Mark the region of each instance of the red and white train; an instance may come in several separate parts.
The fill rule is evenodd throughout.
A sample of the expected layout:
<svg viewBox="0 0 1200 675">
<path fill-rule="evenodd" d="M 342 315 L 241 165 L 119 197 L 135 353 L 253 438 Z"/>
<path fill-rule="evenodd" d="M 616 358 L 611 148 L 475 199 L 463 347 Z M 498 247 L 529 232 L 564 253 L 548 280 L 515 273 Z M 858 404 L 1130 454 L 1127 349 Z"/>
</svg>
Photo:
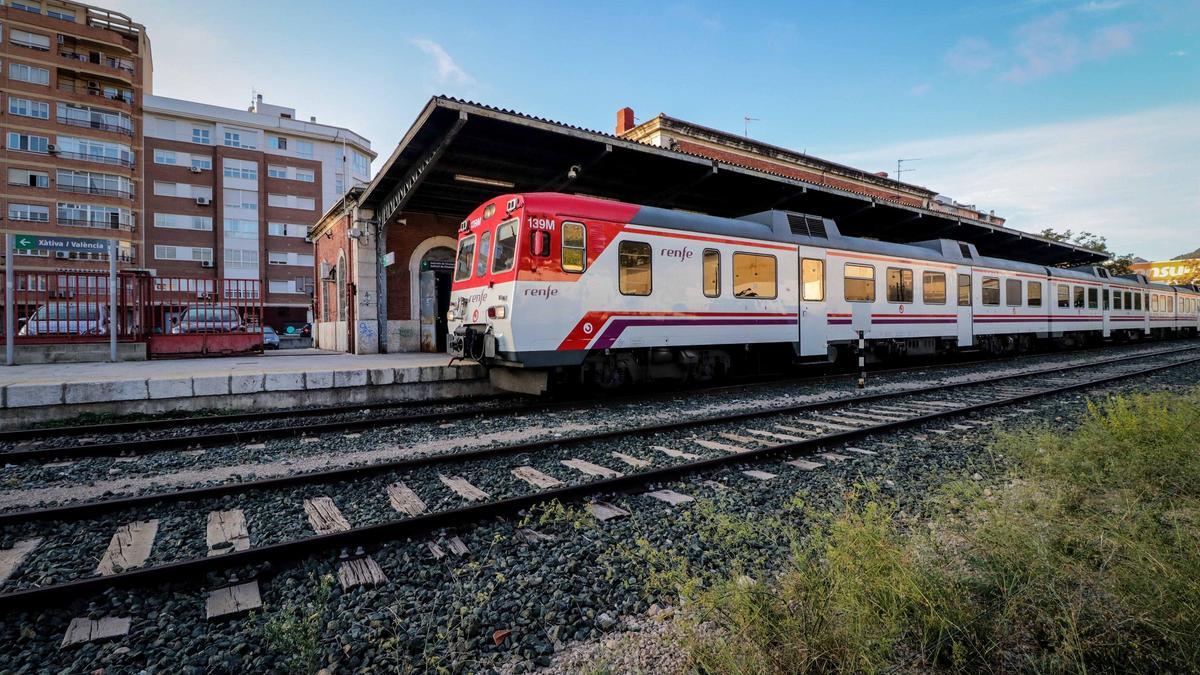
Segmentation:
<svg viewBox="0 0 1200 675">
<path fill-rule="evenodd" d="M 861 330 L 873 357 L 926 354 L 971 348 L 1000 353 L 1026 350 L 1041 340 L 1067 344 L 1196 334 L 1200 323 L 1200 288 L 1151 284 L 1141 275 L 1110 276 L 1103 267 L 1062 269 L 981 256 L 973 245 L 944 238 L 904 245 L 841 235 L 832 220 L 792 212 L 770 211 L 732 219 L 555 193 L 501 195 L 480 206 L 461 224 L 449 315 L 449 354 L 486 363 L 497 387 L 539 393 L 559 379 L 609 387 L 667 378 L 706 380 L 743 368 L 775 369 L 794 362 L 834 360 L 851 352 Z"/>
</svg>

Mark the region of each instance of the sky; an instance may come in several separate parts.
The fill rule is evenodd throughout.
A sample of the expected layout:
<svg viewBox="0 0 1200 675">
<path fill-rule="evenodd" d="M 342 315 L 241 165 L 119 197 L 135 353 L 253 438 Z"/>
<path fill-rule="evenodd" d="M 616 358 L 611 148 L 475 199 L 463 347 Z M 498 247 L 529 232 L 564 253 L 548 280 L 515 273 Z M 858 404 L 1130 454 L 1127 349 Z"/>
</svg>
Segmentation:
<svg viewBox="0 0 1200 675">
<path fill-rule="evenodd" d="M 94 0 L 145 25 L 153 44 L 155 94 L 245 108 L 256 91 L 269 103 L 295 107 L 300 117 L 348 127 L 370 139 L 382 163 L 432 95 L 446 94 L 611 133 L 618 108 L 631 106 L 640 122 L 661 113 L 749 136 L 871 171 L 895 172 L 897 159 L 906 158 L 902 178 L 1004 217 L 1016 229 L 1089 231 L 1106 237 L 1112 249 L 1152 259 L 1170 258 L 1200 245 L 1200 0 L 1025 0 L 890 2 L 623 2 L 585 3 L 215 0 Z"/>
</svg>

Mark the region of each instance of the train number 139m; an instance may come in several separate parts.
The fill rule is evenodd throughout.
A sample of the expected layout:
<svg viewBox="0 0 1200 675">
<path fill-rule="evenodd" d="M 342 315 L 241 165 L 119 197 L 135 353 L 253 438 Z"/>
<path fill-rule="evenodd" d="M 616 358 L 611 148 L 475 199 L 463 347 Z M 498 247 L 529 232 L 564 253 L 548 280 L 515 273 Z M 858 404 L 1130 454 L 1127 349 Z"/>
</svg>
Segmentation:
<svg viewBox="0 0 1200 675">
<path fill-rule="evenodd" d="M 541 218 L 530 218 L 528 222 L 530 230 L 539 230 L 554 231 L 556 223 L 553 219 Z"/>
</svg>

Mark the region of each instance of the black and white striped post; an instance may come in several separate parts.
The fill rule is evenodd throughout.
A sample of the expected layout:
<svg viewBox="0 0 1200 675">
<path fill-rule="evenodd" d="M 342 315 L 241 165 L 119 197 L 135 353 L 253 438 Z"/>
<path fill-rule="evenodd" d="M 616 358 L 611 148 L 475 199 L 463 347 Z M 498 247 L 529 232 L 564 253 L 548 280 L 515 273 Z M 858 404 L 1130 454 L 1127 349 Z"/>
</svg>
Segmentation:
<svg viewBox="0 0 1200 675">
<path fill-rule="evenodd" d="M 863 330 L 858 330 L 858 363 L 860 371 L 857 385 L 859 389 L 864 389 L 866 373 L 865 368 L 865 339 Z"/>
</svg>

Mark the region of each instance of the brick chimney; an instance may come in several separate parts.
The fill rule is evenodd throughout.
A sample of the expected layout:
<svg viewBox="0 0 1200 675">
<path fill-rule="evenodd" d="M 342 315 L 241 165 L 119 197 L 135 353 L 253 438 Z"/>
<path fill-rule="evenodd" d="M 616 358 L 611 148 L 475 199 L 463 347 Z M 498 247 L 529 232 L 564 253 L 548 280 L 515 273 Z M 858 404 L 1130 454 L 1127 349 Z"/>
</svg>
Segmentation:
<svg viewBox="0 0 1200 675">
<path fill-rule="evenodd" d="M 629 107 L 624 107 L 617 112 L 616 135 L 620 136 L 624 134 L 635 126 L 633 109 Z"/>
</svg>

